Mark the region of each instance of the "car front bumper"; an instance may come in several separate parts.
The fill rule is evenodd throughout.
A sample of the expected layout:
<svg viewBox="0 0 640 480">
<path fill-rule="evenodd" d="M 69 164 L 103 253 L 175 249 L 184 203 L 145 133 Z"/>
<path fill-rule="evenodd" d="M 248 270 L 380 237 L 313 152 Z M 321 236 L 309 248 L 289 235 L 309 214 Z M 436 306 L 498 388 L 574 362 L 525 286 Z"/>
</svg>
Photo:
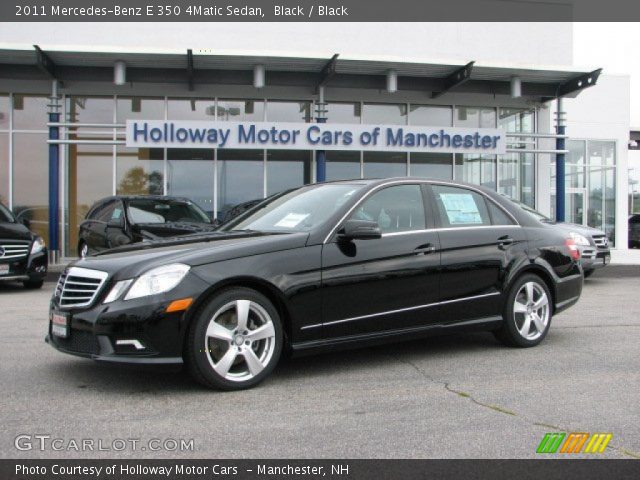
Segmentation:
<svg viewBox="0 0 640 480">
<path fill-rule="evenodd" d="M 24 257 L 16 259 L 6 259 L 0 258 L 0 265 L 4 266 L 8 265 L 8 272 L 4 273 L 0 273 L 0 281 L 33 281 L 44 280 L 47 274 L 48 266 L 48 257 L 47 248 L 37 253 L 28 255 Z M 0 271 L 4 272 L 6 266 Z"/>
<path fill-rule="evenodd" d="M 181 284 L 166 294 L 157 295 L 130 300 L 119 300 L 105 305 L 101 302 L 111 286 L 109 282 L 91 307 L 80 310 L 71 310 L 60 309 L 55 301 L 55 297 L 51 300 L 48 331 L 45 339 L 47 343 L 61 352 L 103 362 L 142 365 L 181 365 L 183 361 L 182 355 L 185 335 L 188 327 L 189 315 L 194 308 L 195 300 L 200 297 L 208 286 L 195 275 L 187 275 Z M 67 336 L 63 337 L 54 333 L 52 319 L 54 313 L 67 317 Z M 188 310 L 168 313 L 166 309 L 172 301 L 192 297 L 194 301 Z"/>
<path fill-rule="evenodd" d="M 585 247 L 579 247 L 581 255 L 581 263 L 584 270 L 587 271 L 603 268 L 610 263 L 611 257 L 610 248 L 605 249 L 594 246 L 587 246 Z"/>
</svg>

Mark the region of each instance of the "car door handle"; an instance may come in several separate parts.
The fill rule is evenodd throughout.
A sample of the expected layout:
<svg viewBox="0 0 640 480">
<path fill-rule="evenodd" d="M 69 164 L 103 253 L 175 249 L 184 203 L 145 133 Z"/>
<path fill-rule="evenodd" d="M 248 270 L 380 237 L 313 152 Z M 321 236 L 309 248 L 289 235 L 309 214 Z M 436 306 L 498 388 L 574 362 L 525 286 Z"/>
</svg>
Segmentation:
<svg viewBox="0 0 640 480">
<path fill-rule="evenodd" d="M 498 238 L 498 243 L 499 247 L 503 247 L 514 243 L 514 239 L 507 235 L 505 235 Z"/>
<path fill-rule="evenodd" d="M 429 243 L 427 244 L 421 245 L 415 248 L 414 250 L 414 254 L 419 255 L 428 255 L 428 254 L 436 252 L 436 247 Z"/>
</svg>

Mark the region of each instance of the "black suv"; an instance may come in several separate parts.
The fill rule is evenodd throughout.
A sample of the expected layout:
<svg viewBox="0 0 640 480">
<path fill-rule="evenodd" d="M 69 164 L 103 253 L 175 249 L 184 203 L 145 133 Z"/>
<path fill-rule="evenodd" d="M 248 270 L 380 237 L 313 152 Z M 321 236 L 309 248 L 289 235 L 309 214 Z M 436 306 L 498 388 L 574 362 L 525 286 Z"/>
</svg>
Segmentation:
<svg viewBox="0 0 640 480">
<path fill-rule="evenodd" d="M 78 256 L 82 257 L 119 246 L 165 237 L 170 237 L 214 230 L 215 226 L 205 212 L 188 199 L 179 197 L 157 196 L 144 196 L 113 196 L 98 201 L 89 211 L 79 229 Z"/>
<path fill-rule="evenodd" d="M 11 211 L 0 203 L 0 281 L 21 281 L 26 288 L 40 288 L 43 284 L 48 268 L 48 255 L 44 240 L 29 230 L 26 225 L 17 222 Z"/>
</svg>

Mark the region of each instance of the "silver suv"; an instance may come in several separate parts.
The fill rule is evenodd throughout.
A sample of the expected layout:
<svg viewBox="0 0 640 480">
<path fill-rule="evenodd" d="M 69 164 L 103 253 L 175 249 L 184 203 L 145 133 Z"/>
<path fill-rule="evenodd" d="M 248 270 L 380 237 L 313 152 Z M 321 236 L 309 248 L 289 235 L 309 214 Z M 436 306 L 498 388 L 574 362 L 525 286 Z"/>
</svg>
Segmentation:
<svg viewBox="0 0 640 480">
<path fill-rule="evenodd" d="M 585 278 L 591 276 L 596 269 L 601 268 L 609 264 L 611 258 L 609 241 L 604 231 L 587 226 L 577 224 L 562 222 L 555 222 L 529 206 L 520 202 L 513 200 L 517 205 L 540 221 L 561 230 L 574 240 L 581 254 L 581 262 L 583 269 Z"/>
</svg>

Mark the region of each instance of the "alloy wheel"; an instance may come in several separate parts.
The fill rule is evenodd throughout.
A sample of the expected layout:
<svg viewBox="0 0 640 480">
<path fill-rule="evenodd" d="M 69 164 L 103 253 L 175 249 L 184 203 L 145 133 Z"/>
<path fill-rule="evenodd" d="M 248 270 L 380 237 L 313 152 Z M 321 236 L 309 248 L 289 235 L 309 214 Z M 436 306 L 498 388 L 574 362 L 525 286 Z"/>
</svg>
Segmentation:
<svg viewBox="0 0 640 480">
<path fill-rule="evenodd" d="M 215 372 L 221 377 L 227 380 L 241 382 L 249 380 L 260 374 L 269 363 L 274 353 L 276 346 L 274 325 L 272 319 L 266 310 L 256 302 L 245 299 L 240 299 L 226 304 L 217 311 L 210 320 L 205 333 L 205 350 L 207 359 Z"/>
<path fill-rule="evenodd" d="M 515 296 L 513 310 L 516 327 L 522 337 L 528 340 L 536 340 L 544 333 L 548 325 L 550 317 L 550 307 L 548 297 L 544 288 L 536 282 L 531 281 L 523 284 Z"/>
</svg>

